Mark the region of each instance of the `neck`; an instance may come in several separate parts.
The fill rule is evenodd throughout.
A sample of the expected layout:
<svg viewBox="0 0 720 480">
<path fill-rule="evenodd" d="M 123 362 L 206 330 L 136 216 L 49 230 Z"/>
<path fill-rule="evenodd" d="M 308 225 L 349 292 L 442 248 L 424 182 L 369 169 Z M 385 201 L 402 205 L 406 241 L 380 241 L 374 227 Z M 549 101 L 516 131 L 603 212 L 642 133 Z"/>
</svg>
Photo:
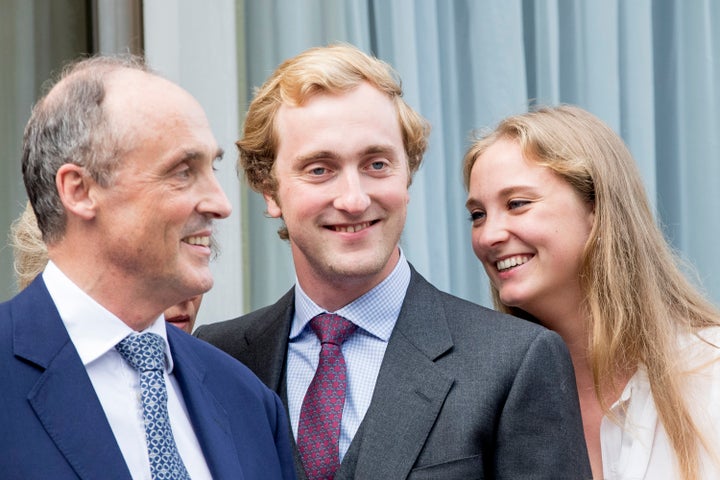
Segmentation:
<svg viewBox="0 0 720 480">
<path fill-rule="evenodd" d="M 600 433 L 604 412 L 598 398 L 591 364 L 588 353 L 589 339 L 589 317 L 578 308 L 574 311 L 567 311 L 562 314 L 555 312 L 552 317 L 552 321 L 540 321 L 543 325 L 559 334 L 563 339 L 569 351 L 574 370 L 583 427 L 593 478 L 603 478 L 602 453 Z"/>
<path fill-rule="evenodd" d="M 390 275 L 400 259 L 400 250 L 396 248 L 394 252 L 381 270 L 362 275 L 356 274 L 344 274 L 340 272 L 332 276 L 318 274 L 314 268 L 299 268 L 296 263 L 297 280 L 304 292 L 319 306 L 329 312 L 334 312 L 355 300 L 374 288 Z"/>
<path fill-rule="evenodd" d="M 603 402 L 601 402 L 596 389 L 589 352 L 590 331 L 589 333 L 590 318 L 588 314 L 579 307 L 573 311 L 557 312 L 551 317 L 552 321 L 540 320 L 543 325 L 559 334 L 567 345 L 573 364 L 583 424 L 585 438 L 593 474 L 593 478 L 603 478 L 602 453 L 600 433 L 602 421 L 606 413 L 603 407 L 608 408 L 617 400 L 632 374 L 615 372 L 613 382 L 604 385 L 603 394 Z"/>
<path fill-rule="evenodd" d="M 570 353 L 575 372 L 578 390 L 581 395 L 585 392 L 592 392 L 595 396 L 595 381 L 592 370 L 592 364 L 589 352 L 590 336 L 590 315 L 582 308 L 578 306 L 575 310 L 562 312 L 556 311 L 549 321 L 539 319 L 541 324 L 559 334 L 563 339 Z M 612 381 L 603 384 L 604 388 L 604 403 L 609 406 L 617 399 L 634 371 L 624 372 L 615 370 L 612 374 Z"/>
<path fill-rule="evenodd" d="M 132 282 L 113 274 L 107 269 L 93 267 L 90 258 L 80 266 L 76 259 L 71 259 L 57 252 L 50 252 L 50 258 L 63 273 L 67 277 L 90 297 L 134 330 L 141 331 L 149 327 L 162 313 L 164 309 L 159 298 L 146 295 L 148 290 L 138 291 L 137 285 Z"/>
<path fill-rule="evenodd" d="M 325 281 L 317 282 L 312 279 L 297 279 L 304 292 L 320 307 L 329 312 L 334 312 L 347 305 L 369 291 L 381 282 L 384 278 L 374 282 L 369 282 L 363 279 L 346 279 L 336 282 L 329 282 Z"/>
</svg>

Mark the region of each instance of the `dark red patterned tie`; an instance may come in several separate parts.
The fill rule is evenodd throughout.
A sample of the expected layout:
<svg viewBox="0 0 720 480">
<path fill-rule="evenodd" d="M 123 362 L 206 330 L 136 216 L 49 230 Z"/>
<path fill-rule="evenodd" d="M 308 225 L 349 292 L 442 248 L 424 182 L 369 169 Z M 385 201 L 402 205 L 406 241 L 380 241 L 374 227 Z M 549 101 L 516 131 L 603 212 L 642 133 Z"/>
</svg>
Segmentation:
<svg viewBox="0 0 720 480">
<path fill-rule="evenodd" d="M 321 348 L 318 367 L 304 398 L 300 414 L 297 443 L 305 471 L 309 480 L 332 480 L 339 465 L 339 449 L 338 445 L 341 421 L 346 391 L 346 368 L 340 345 L 357 329 L 355 325 L 343 317 L 333 314 L 322 314 L 313 318 L 310 322 L 311 327 L 321 342 Z"/>
</svg>

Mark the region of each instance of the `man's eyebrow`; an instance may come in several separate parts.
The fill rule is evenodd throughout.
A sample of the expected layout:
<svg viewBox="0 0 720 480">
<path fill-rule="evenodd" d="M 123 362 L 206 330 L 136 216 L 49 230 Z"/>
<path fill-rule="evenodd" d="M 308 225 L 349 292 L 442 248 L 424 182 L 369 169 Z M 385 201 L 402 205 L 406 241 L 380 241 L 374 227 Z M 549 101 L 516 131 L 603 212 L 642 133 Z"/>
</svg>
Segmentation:
<svg viewBox="0 0 720 480">
<path fill-rule="evenodd" d="M 366 155 L 372 154 L 395 153 L 395 148 L 391 145 L 385 145 L 380 144 L 374 145 L 369 146 L 362 152 Z"/>
<path fill-rule="evenodd" d="M 338 158 L 339 155 L 337 153 L 327 150 L 321 150 L 302 155 L 296 158 L 296 160 L 302 163 L 305 163 L 323 159 Z"/>
<path fill-rule="evenodd" d="M 184 150 L 181 158 L 185 161 L 196 160 L 204 157 L 204 153 L 198 150 L 189 149 Z M 217 161 L 222 160 L 225 152 L 222 148 L 218 148 L 215 153 L 214 158 L 213 156 L 213 161 Z"/>
<path fill-rule="evenodd" d="M 305 163 L 306 162 L 311 162 L 317 160 L 340 158 L 340 154 L 330 150 L 320 150 L 297 157 L 297 161 Z M 378 144 L 376 145 L 371 145 L 362 150 L 361 155 L 363 156 L 379 154 L 388 154 L 395 153 L 395 148 L 391 145 Z"/>
</svg>

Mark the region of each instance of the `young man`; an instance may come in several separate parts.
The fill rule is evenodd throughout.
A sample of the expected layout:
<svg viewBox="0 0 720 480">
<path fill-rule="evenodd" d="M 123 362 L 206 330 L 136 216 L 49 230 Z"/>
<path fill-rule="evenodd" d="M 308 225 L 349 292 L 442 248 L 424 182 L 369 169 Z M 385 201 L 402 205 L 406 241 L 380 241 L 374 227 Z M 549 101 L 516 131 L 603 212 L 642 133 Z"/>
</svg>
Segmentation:
<svg viewBox="0 0 720 480">
<path fill-rule="evenodd" d="M 35 107 L 25 132 L 22 169 L 25 183 L 50 260 L 42 274 L 12 300 L 0 305 L 0 432 L 0 472 L 7 479 L 75 478 L 92 479 L 168 478 L 179 479 L 294 478 L 287 422 L 280 400 L 241 364 L 176 328 L 167 328 L 161 313 L 170 306 L 207 290 L 214 284 L 209 267 L 212 221 L 229 216 L 231 207 L 215 177 L 212 165 L 221 155 L 202 108 L 185 90 L 150 72 L 138 59 L 98 57 L 76 63 Z"/>
<path fill-rule="evenodd" d="M 481 307 L 437 290 L 419 275 L 405 259 L 399 245 L 409 199 L 408 188 L 425 152 L 429 125 L 401 99 L 401 90 L 389 66 L 347 45 L 311 49 L 283 63 L 258 92 L 249 109 L 240 148 L 241 164 L 252 187 L 264 195 L 269 215 L 285 221 L 280 236 L 289 240 L 297 276 L 297 285 L 275 304 L 237 319 L 201 327 L 196 334 L 241 360 L 284 399 L 290 415 L 298 471 L 300 478 L 458 478 L 590 478 L 572 367 L 566 349 L 559 336 L 538 326 Z"/>
</svg>

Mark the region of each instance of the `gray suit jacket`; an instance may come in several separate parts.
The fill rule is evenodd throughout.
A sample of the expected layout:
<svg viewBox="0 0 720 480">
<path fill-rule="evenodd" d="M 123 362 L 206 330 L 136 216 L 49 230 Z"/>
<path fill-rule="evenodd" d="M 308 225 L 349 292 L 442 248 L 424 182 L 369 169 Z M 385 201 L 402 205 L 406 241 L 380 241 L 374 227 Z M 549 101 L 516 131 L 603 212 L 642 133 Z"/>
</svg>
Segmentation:
<svg viewBox="0 0 720 480">
<path fill-rule="evenodd" d="M 412 277 L 400 314 L 386 350 L 369 409 L 336 475 L 336 479 L 585 479 L 591 478 L 573 370 L 566 347 L 558 335 L 537 325 L 493 311 L 439 291 L 412 268 Z M 252 369 L 265 384 L 280 394 L 286 405 L 285 370 L 288 335 L 294 312 L 294 288 L 275 304 L 235 319 L 199 327 L 195 334 L 229 353 Z M 305 476 L 295 447 L 295 461 L 299 479 Z"/>
</svg>

